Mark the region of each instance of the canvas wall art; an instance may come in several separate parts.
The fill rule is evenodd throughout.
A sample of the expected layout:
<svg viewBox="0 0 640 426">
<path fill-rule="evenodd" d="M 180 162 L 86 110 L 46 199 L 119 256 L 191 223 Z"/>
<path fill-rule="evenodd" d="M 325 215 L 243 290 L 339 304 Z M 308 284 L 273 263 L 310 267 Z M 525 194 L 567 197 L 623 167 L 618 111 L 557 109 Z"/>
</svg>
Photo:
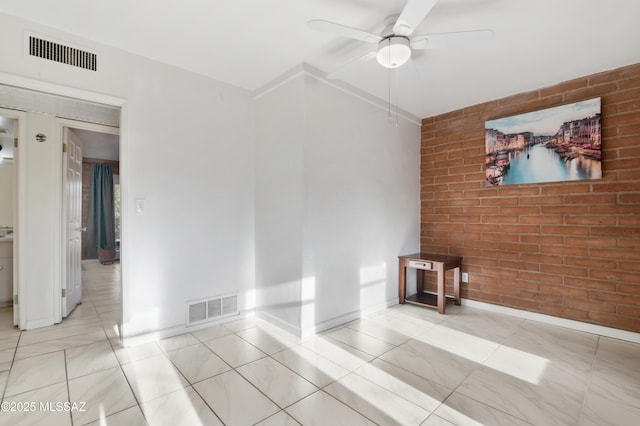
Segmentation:
<svg viewBox="0 0 640 426">
<path fill-rule="evenodd" d="M 486 161 L 486 186 L 595 179 L 600 179 L 602 175 L 601 98 L 596 98 L 570 104 L 493 120 L 485 121 Z"/>
</svg>

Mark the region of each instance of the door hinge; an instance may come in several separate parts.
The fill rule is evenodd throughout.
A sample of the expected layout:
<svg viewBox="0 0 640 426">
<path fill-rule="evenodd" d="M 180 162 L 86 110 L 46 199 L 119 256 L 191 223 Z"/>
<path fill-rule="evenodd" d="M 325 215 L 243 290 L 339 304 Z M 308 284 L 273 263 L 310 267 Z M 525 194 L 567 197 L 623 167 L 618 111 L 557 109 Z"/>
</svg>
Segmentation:
<svg viewBox="0 0 640 426">
<path fill-rule="evenodd" d="M 14 305 L 17 305 L 18 303 L 18 295 L 16 295 L 18 294 L 14 295 L 13 302 Z"/>
<path fill-rule="evenodd" d="M 62 146 L 62 152 L 65 153 L 67 152 L 67 145 L 65 142 Z"/>
<path fill-rule="evenodd" d="M 18 138 L 14 138 L 14 148 L 18 148 Z"/>
<path fill-rule="evenodd" d="M 62 289 L 62 297 L 66 297 L 66 289 Z"/>
</svg>

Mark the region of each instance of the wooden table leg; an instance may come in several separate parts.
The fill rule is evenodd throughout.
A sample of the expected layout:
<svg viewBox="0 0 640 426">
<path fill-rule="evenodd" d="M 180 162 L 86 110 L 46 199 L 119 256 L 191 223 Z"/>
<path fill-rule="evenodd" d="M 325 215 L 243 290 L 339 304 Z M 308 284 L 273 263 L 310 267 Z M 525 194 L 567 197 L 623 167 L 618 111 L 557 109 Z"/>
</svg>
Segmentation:
<svg viewBox="0 0 640 426">
<path fill-rule="evenodd" d="M 461 302 L 460 289 L 460 267 L 456 267 L 453 271 L 454 275 L 454 290 L 455 304 L 460 306 Z"/>
<path fill-rule="evenodd" d="M 399 303 L 404 305 L 406 294 L 406 272 L 405 261 L 402 259 L 400 259 L 399 264 Z"/>
<path fill-rule="evenodd" d="M 445 297 L 444 274 L 444 265 L 440 263 L 437 266 L 437 309 L 440 314 L 444 314 L 445 310 Z"/>
</svg>

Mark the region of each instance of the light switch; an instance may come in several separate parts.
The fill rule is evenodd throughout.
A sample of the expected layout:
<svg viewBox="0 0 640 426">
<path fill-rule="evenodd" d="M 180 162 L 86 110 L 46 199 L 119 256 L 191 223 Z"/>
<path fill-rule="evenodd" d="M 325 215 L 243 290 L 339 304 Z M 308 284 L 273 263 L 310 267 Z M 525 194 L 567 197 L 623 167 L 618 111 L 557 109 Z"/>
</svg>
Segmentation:
<svg viewBox="0 0 640 426">
<path fill-rule="evenodd" d="M 145 206 L 145 199 L 141 198 L 139 198 L 135 200 L 136 212 L 138 214 L 144 214 Z"/>
</svg>

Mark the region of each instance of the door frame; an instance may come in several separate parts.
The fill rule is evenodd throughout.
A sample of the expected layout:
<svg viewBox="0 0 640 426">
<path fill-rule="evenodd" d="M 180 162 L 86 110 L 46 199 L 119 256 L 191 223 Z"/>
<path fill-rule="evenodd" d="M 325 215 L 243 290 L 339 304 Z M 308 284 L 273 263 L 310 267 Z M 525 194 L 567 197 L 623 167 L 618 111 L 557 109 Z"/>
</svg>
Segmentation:
<svg viewBox="0 0 640 426">
<path fill-rule="evenodd" d="M 63 182 L 66 171 L 63 166 L 60 174 L 61 184 L 60 200 L 61 212 L 61 236 L 60 240 L 61 266 L 61 279 L 57 281 L 55 285 L 54 294 L 60 295 L 59 302 L 55 306 L 54 315 L 58 323 L 63 320 L 64 305 L 66 298 L 61 296 L 62 289 L 66 289 L 67 263 L 66 257 L 68 252 L 67 249 L 66 208 L 64 201 L 64 187 Z M 115 127 L 61 118 L 56 119 L 60 140 L 64 142 L 65 130 L 76 129 L 86 130 L 98 133 L 103 133 L 115 135 L 120 135 L 120 129 Z M 119 142 L 119 151 L 120 149 L 120 140 Z"/>
<path fill-rule="evenodd" d="M 0 72 L 0 84 L 79 100 L 92 102 L 120 108 L 120 181 L 123 189 L 121 205 L 122 211 L 122 240 L 126 239 L 128 235 L 126 201 L 128 196 L 127 165 L 127 140 L 126 136 L 128 108 L 128 99 L 63 85 L 4 72 Z M 14 283 L 17 287 L 19 301 L 18 326 L 23 330 L 27 323 L 26 306 L 28 302 L 24 290 L 24 277 L 29 265 L 26 264 L 25 248 L 22 244 L 17 246 L 14 239 Z M 18 213 L 26 210 L 26 195 L 22 187 L 26 181 L 26 171 L 24 166 L 26 159 L 23 154 L 19 159 L 17 168 L 19 171 L 16 182 L 17 198 L 16 217 L 20 217 Z M 125 298 L 126 262 L 126 250 L 121 248 L 121 272 L 120 276 L 121 298 L 121 310 L 120 323 L 122 326 L 123 319 L 122 315 Z M 19 137 L 24 141 L 27 136 L 26 111 L 8 110 L 22 118 L 19 122 Z M 53 301 L 54 314 L 61 316 L 61 297 L 57 297 Z M 18 222 L 16 231 L 18 240 L 27 230 L 25 224 Z M 61 296 L 61 287 L 60 276 L 53 279 L 56 295 Z M 18 256 L 16 260 L 16 251 Z"/>
<path fill-rule="evenodd" d="M 21 301 L 24 297 L 24 293 L 21 297 L 20 274 L 21 269 L 20 264 L 21 254 L 20 237 L 25 233 L 24 225 L 20 222 L 19 209 L 20 203 L 24 204 L 24 193 L 20 191 L 21 182 L 25 182 L 25 156 L 20 154 L 19 150 L 21 142 L 26 140 L 27 128 L 26 112 L 17 110 L 0 108 L 0 115 L 15 120 L 16 125 L 14 138 L 18 138 L 18 148 L 14 148 L 14 181 L 13 185 L 14 189 L 13 224 L 14 229 L 13 250 L 13 289 L 14 301 L 18 298 L 18 304 L 13 304 L 13 325 L 19 328 L 21 324 L 26 324 L 25 309 L 20 309 Z"/>
</svg>

